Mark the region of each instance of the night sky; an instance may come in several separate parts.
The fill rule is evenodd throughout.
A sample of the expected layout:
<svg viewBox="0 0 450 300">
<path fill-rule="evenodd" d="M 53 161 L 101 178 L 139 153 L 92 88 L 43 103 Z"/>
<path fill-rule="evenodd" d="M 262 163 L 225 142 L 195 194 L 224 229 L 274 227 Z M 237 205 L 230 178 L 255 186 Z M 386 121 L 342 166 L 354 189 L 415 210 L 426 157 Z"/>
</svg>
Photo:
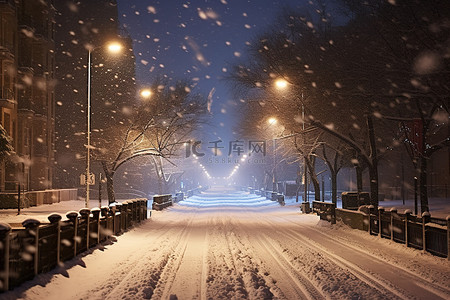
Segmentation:
<svg viewBox="0 0 450 300">
<path fill-rule="evenodd" d="M 255 37 L 259 33 L 268 29 L 282 9 L 288 7 L 308 7 L 311 11 L 313 7 L 304 0 L 275 1 L 263 0 L 248 1 L 238 0 L 169 1 L 122 0 L 118 2 L 120 22 L 134 41 L 134 51 L 137 58 L 137 80 L 140 85 L 144 86 L 151 83 L 154 78 L 159 75 L 166 75 L 174 79 L 188 79 L 196 83 L 195 91 L 207 96 L 213 92 L 212 112 L 214 117 L 214 125 L 203 133 L 203 138 L 220 138 L 225 141 L 235 138 L 232 133 L 234 124 L 233 113 L 233 108 L 240 99 L 233 99 L 233 95 L 223 78 L 228 70 L 229 65 L 245 58 L 246 47 Z"/>
</svg>

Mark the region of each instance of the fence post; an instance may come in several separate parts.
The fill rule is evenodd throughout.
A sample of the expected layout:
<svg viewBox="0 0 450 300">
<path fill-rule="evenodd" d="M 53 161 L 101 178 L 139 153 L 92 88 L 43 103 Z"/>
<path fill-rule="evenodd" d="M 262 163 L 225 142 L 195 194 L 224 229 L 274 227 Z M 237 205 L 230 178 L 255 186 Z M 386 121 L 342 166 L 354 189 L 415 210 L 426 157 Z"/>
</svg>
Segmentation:
<svg viewBox="0 0 450 300">
<path fill-rule="evenodd" d="M 109 239 L 108 228 L 108 221 L 109 207 L 107 206 L 102 206 L 101 209 L 101 215 L 104 217 L 105 221 L 105 228 L 103 228 L 103 231 L 100 227 L 100 231 L 102 234 L 103 232 L 106 237 L 106 239 Z"/>
<path fill-rule="evenodd" d="M 4 223 L 0 223 L 0 245 L 3 247 L 4 251 L 4 265 L 0 267 L 0 274 L 3 278 L 3 283 L 0 287 L 0 291 L 7 291 L 9 288 L 9 253 L 10 249 L 9 244 L 11 228 L 9 224 Z"/>
<path fill-rule="evenodd" d="M 123 224 L 122 226 L 123 221 L 123 217 L 122 216 L 123 212 L 123 208 L 121 203 L 116 203 L 116 211 L 119 212 L 118 221 L 118 225 L 116 231 L 116 235 L 120 233 L 122 230 Z"/>
<path fill-rule="evenodd" d="M 57 250 L 56 257 L 58 267 L 60 263 L 60 246 L 61 240 L 60 236 L 61 232 L 60 227 L 60 220 L 62 219 L 61 215 L 57 214 L 50 214 L 52 215 L 48 216 L 48 220 L 54 225 L 56 224 L 57 230 Z"/>
<path fill-rule="evenodd" d="M 409 221 L 411 213 L 412 213 L 410 209 L 406 209 L 404 213 L 405 213 L 405 243 L 407 248 L 409 245 L 408 233 L 408 229 Z"/>
<path fill-rule="evenodd" d="M 372 231 L 371 228 L 371 214 L 374 208 L 374 206 L 373 205 L 369 205 L 368 208 L 368 232 L 370 236 Z"/>
<path fill-rule="evenodd" d="M 450 216 L 449 214 L 446 218 L 447 222 L 447 260 L 450 261 Z"/>
<path fill-rule="evenodd" d="M 29 236 L 34 234 L 34 274 L 36 275 L 38 274 L 39 258 L 39 229 L 40 221 L 33 219 L 28 219 L 22 222 L 23 227 L 25 227 Z"/>
<path fill-rule="evenodd" d="M 382 237 L 382 216 L 384 212 L 384 208 L 381 206 L 379 206 L 378 209 L 378 226 L 379 228 L 378 233 L 379 237 Z"/>
<path fill-rule="evenodd" d="M 74 227 L 73 248 L 74 246 L 74 257 L 76 257 L 77 249 L 77 236 L 78 218 L 78 212 L 73 211 L 68 213 L 67 212 L 66 216 L 72 223 Z"/>
<path fill-rule="evenodd" d="M 85 220 L 86 224 L 86 250 L 90 249 L 89 248 L 90 230 L 90 213 L 91 213 L 90 209 L 86 208 L 82 208 L 79 212 L 82 218 Z"/>
<path fill-rule="evenodd" d="M 109 203 L 110 216 L 111 214 L 112 218 L 113 227 L 112 231 L 115 236 L 116 232 L 116 205 L 115 203 L 111 203 L 110 205 Z"/>
<path fill-rule="evenodd" d="M 91 212 L 92 212 L 94 220 L 98 221 L 97 222 L 97 244 L 101 243 L 100 242 L 100 213 L 101 211 L 99 207 L 94 207 L 96 208 L 92 208 Z"/>
<path fill-rule="evenodd" d="M 394 214 L 397 214 L 397 209 L 394 207 L 393 206 L 390 210 L 390 231 L 391 239 L 393 242 L 394 238 Z"/>
<path fill-rule="evenodd" d="M 423 252 L 426 252 L 426 223 L 429 222 L 430 214 L 428 211 L 426 211 L 422 213 L 422 228 L 423 246 Z"/>
<path fill-rule="evenodd" d="M 128 211 L 128 201 L 124 201 L 123 203 L 122 201 L 122 208 L 121 213 L 125 214 L 124 215 L 124 222 L 123 229 L 124 231 L 128 229 L 128 222 L 129 218 Z"/>
</svg>

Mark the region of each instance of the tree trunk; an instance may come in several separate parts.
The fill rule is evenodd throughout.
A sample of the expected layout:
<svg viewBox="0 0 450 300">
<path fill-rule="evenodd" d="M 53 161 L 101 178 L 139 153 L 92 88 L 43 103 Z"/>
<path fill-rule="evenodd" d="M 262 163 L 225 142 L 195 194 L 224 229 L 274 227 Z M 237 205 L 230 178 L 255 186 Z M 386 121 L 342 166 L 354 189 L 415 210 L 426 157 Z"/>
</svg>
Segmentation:
<svg viewBox="0 0 450 300">
<path fill-rule="evenodd" d="M 355 166 L 356 176 L 357 190 L 358 194 L 362 192 L 363 190 L 363 171 L 361 166 L 359 165 L 357 165 Z"/>
<path fill-rule="evenodd" d="M 115 202 L 115 197 L 114 188 L 113 177 L 115 172 L 113 171 L 109 171 L 106 162 L 102 162 L 103 169 L 105 174 L 107 186 L 107 190 L 108 202 L 110 204 Z"/>
<path fill-rule="evenodd" d="M 300 168 L 297 171 L 296 189 L 296 202 L 298 202 L 299 198 L 299 194 L 301 187 L 301 178 L 302 176 Z"/>
<path fill-rule="evenodd" d="M 332 202 L 335 204 L 337 204 L 337 173 L 335 172 L 331 172 L 331 176 L 332 194 Z"/>
<path fill-rule="evenodd" d="M 315 177 L 311 177 L 311 180 L 313 184 L 315 192 L 315 201 L 319 201 L 321 200 L 320 197 L 320 186 L 319 182 L 317 178 L 317 176 L 313 176 Z"/>
<path fill-rule="evenodd" d="M 369 166 L 370 188 L 371 200 L 371 202 L 379 203 L 378 202 L 378 174 L 377 165 Z"/>
<path fill-rule="evenodd" d="M 314 190 L 315 194 L 314 197 L 316 201 L 320 201 L 320 185 L 315 172 L 315 158 L 311 159 L 307 156 L 304 156 L 307 167 L 309 172 L 308 172 L 310 176 L 309 176 L 311 179 L 312 184 L 313 182 Z"/>
<path fill-rule="evenodd" d="M 420 168 L 419 172 L 420 172 L 419 176 L 420 184 L 420 197 L 421 209 L 421 213 L 427 212 L 429 211 L 428 202 L 427 180 L 427 159 L 423 154 L 420 159 Z"/>
<path fill-rule="evenodd" d="M 372 116 L 368 115 L 367 118 L 368 131 L 369 137 L 369 141 L 371 153 L 370 158 L 371 156 L 371 165 L 369 165 L 370 187 L 371 199 L 372 203 L 378 203 L 378 161 L 376 145 L 374 128 Z"/>
</svg>

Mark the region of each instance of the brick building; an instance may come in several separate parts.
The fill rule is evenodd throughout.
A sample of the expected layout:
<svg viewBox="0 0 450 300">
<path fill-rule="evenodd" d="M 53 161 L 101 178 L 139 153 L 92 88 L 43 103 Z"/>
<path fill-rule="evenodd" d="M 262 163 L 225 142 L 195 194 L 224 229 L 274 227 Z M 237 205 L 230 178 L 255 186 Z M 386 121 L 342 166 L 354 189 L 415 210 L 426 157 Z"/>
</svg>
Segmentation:
<svg viewBox="0 0 450 300">
<path fill-rule="evenodd" d="M 55 45 L 54 41 L 55 23 L 55 11 L 52 0 L 0 0 L 0 107 L 1 111 L 0 115 L 1 123 L 12 139 L 14 148 L 17 156 L 0 164 L 0 191 L 14 191 L 19 183 L 27 190 L 40 190 L 52 187 L 54 156 L 55 110 Z"/>
</svg>

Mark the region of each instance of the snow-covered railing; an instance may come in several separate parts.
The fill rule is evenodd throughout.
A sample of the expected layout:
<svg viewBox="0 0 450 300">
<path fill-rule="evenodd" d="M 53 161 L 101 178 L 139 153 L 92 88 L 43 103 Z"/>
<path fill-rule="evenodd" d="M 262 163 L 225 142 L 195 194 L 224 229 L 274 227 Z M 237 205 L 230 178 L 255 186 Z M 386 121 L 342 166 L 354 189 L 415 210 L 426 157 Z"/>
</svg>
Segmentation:
<svg viewBox="0 0 450 300">
<path fill-rule="evenodd" d="M 412 215 L 410 210 L 407 210 L 403 213 L 398 213 L 397 209 L 393 208 L 387 211 L 382 207 L 375 208 L 373 205 L 361 206 L 358 211 L 336 208 L 333 212 L 332 208 L 334 204 L 325 202 L 313 201 L 313 211 L 317 213 L 322 219 L 333 222 L 333 214 L 335 219 L 353 228 L 369 232 L 372 235 L 377 235 L 381 238 L 391 239 L 393 241 L 404 244 L 408 247 L 412 247 L 437 256 L 446 257 L 450 260 L 450 218 L 445 219 L 433 218 L 426 211 L 421 217 Z"/>
<path fill-rule="evenodd" d="M 173 202 L 172 201 L 172 195 L 170 194 L 166 194 L 168 195 L 155 195 L 153 198 L 153 200 L 152 209 L 155 210 L 159 211 L 170 206 L 172 206 Z"/>
<path fill-rule="evenodd" d="M 67 220 L 62 221 L 62 216 L 58 214 L 52 214 L 48 217 L 49 223 L 42 224 L 38 220 L 32 219 L 25 220 L 20 228 L 13 228 L 8 224 L 0 223 L 0 291 L 5 291 L 18 286 L 24 282 L 31 279 L 37 274 L 47 272 L 63 262 L 69 260 L 111 237 L 120 233 L 147 218 L 147 199 L 134 199 L 104 207 L 91 209 L 83 208 L 79 212 L 71 211 L 66 214 Z"/>
<path fill-rule="evenodd" d="M 326 220 L 334 224 L 336 223 L 336 211 L 335 213 L 336 205 L 333 203 L 317 201 L 313 201 L 313 212 L 317 214 L 322 220 Z"/>
</svg>

